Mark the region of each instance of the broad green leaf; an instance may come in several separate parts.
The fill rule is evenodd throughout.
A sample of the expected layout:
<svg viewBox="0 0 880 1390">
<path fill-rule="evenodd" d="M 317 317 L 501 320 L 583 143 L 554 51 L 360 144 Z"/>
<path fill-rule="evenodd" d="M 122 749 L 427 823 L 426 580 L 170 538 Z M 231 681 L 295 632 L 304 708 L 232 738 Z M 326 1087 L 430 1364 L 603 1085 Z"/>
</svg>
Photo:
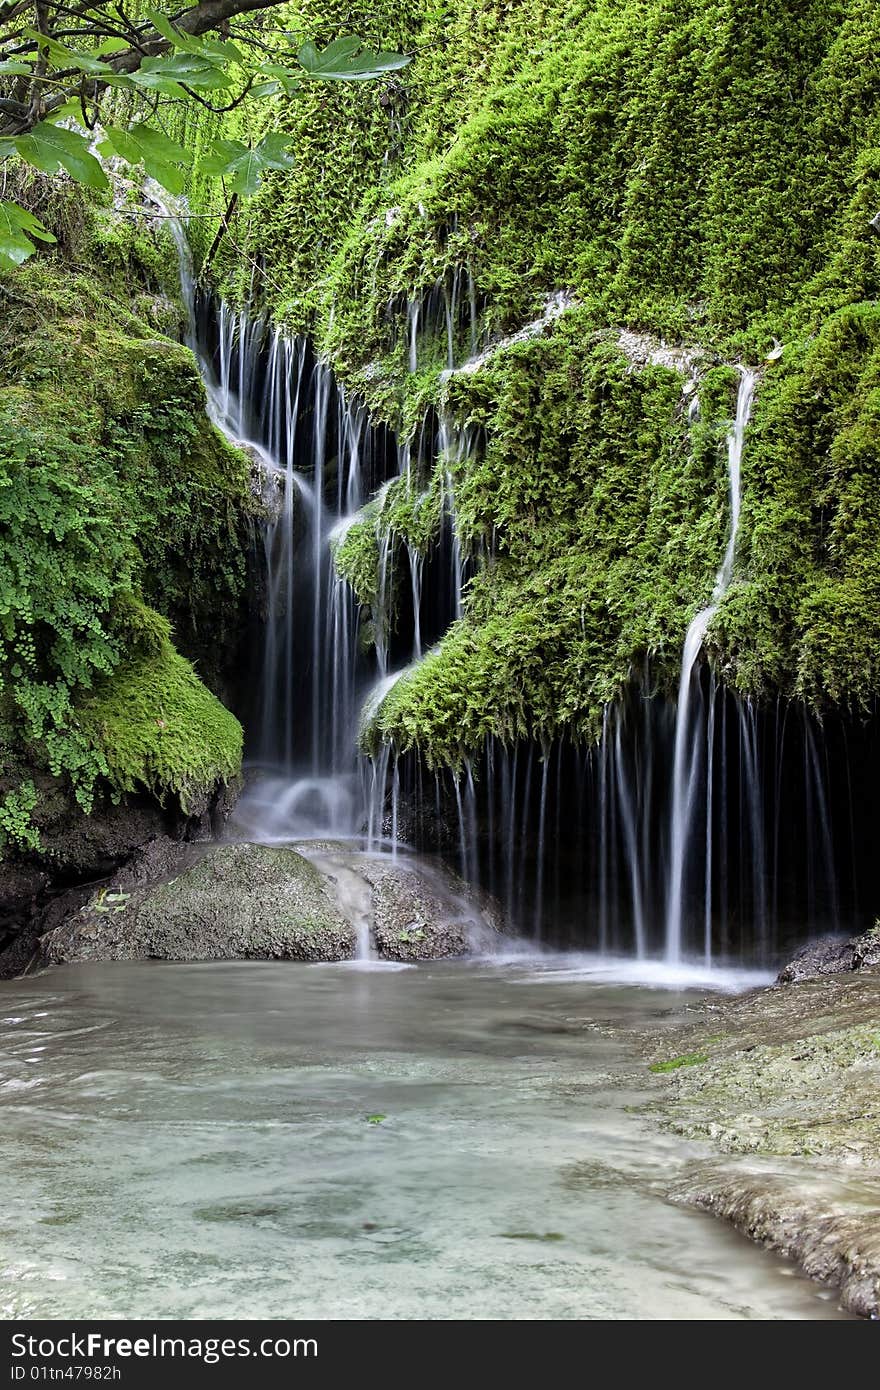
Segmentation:
<svg viewBox="0 0 880 1390">
<path fill-rule="evenodd" d="M 343 61 L 352 57 L 363 49 L 364 45 L 360 39 L 354 36 L 342 36 L 329 44 L 323 51 L 319 52 L 314 43 L 308 41 L 303 47 L 313 62 L 329 65 Z"/>
<path fill-rule="evenodd" d="M 78 98 L 70 98 L 59 107 L 52 111 L 51 122 L 56 125 L 68 120 L 72 120 L 79 124 L 82 120 L 82 104 Z"/>
<path fill-rule="evenodd" d="M 196 36 L 184 33 L 173 25 L 166 16 L 156 11 L 148 9 L 145 13 L 147 18 L 161 36 L 175 47 L 192 55 L 204 58 L 211 61 L 244 63 L 244 59 L 239 48 L 232 41 L 215 39 L 207 36 Z"/>
<path fill-rule="evenodd" d="M 222 40 L 203 35 L 197 41 L 200 46 L 199 51 L 210 59 L 224 63 L 234 62 L 242 66 L 246 63 L 244 56 L 239 48 L 231 40 Z"/>
<path fill-rule="evenodd" d="M 146 157 L 156 159 L 163 163 L 186 165 L 191 161 L 191 153 L 183 146 L 160 130 L 142 123 L 138 123 L 125 130 L 112 126 L 106 127 L 106 135 L 114 144 L 117 152 L 124 158 L 135 162 Z"/>
<path fill-rule="evenodd" d="M 361 41 L 352 37 L 345 37 L 336 40 L 320 52 L 312 42 L 305 43 L 298 53 L 298 61 L 310 78 L 329 80 L 366 81 L 403 68 L 410 62 L 409 56 L 390 52 L 373 52 L 363 47 Z"/>
<path fill-rule="evenodd" d="M 10 203 L 0 204 L 5 210 L 8 218 L 15 221 L 19 227 L 28 233 L 47 243 L 53 243 L 57 240 L 54 236 L 34 214 L 16 204 Z"/>
<path fill-rule="evenodd" d="M 160 71 L 144 70 L 142 66 L 139 70 L 132 74 L 132 81 L 135 86 L 144 90 L 179 99 L 186 99 L 187 93 L 178 81 L 170 79 Z"/>
<path fill-rule="evenodd" d="M 256 148 L 256 152 L 267 168 L 282 170 L 292 168 L 295 162 L 290 150 L 292 138 L 280 132 L 272 132 L 265 135 Z"/>
<path fill-rule="evenodd" d="M 155 128 L 139 123 L 126 130 L 111 126 L 106 128 L 106 137 L 100 146 L 101 154 L 116 154 L 132 165 L 142 163 L 147 173 L 171 193 L 178 194 L 183 191 L 185 177 L 180 166 L 184 166 L 190 162 L 191 157 L 188 151 Z"/>
<path fill-rule="evenodd" d="M 288 68 L 276 64 L 266 63 L 260 67 L 256 75 L 270 80 L 267 86 L 274 80 L 284 93 L 290 97 L 303 88 L 303 82 L 301 78 L 293 76 Z M 259 84 L 251 89 L 251 95 L 256 96 L 261 94 L 258 87 L 263 84 Z M 262 95 L 271 95 L 271 92 L 267 92 Z"/>
<path fill-rule="evenodd" d="M 95 53 L 98 56 L 102 56 L 115 54 L 129 49 L 131 46 L 125 39 L 117 37 L 110 37 L 105 39 L 96 46 Z"/>
<path fill-rule="evenodd" d="M 125 73 L 119 73 L 111 71 L 100 77 L 100 81 L 108 86 L 131 90 L 135 86 L 132 76 Z"/>
<path fill-rule="evenodd" d="M 287 169 L 293 166 L 294 160 L 289 151 L 290 138 L 280 133 L 271 133 L 252 149 L 237 141 L 218 138 L 213 141 L 211 152 L 203 158 L 199 166 L 199 173 L 224 178 L 229 190 L 243 196 L 250 196 L 258 189 L 262 174 L 267 169 Z"/>
<path fill-rule="evenodd" d="M 96 188 L 108 187 L 108 180 L 99 162 L 89 151 L 90 142 L 87 137 L 48 121 L 41 121 L 29 134 L 18 137 L 13 142 L 18 153 L 24 160 L 45 173 L 53 174 L 62 168 L 77 182 Z"/>
<path fill-rule="evenodd" d="M 25 75 L 30 76 L 33 72 L 33 67 L 29 63 L 16 60 L 5 60 L 0 62 L 0 75 Z"/>
<path fill-rule="evenodd" d="M 16 204 L 7 202 L 0 202 L 0 271 L 13 269 L 31 256 L 36 248 L 31 238 L 50 243 L 56 239 L 35 216 Z"/>
<path fill-rule="evenodd" d="M 176 96 L 182 92 L 181 83 L 193 89 L 206 90 L 226 89 L 233 85 L 233 78 L 219 65 L 202 57 L 182 52 L 144 58 L 139 69 L 131 75 L 135 84 Z"/>
<path fill-rule="evenodd" d="M 38 42 L 39 47 L 49 52 L 57 67 L 72 67 L 94 76 L 102 76 L 112 72 L 110 65 L 93 55 L 73 50 L 32 28 L 25 28 L 23 32 L 26 36 Z"/>
<path fill-rule="evenodd" d="M 192 52 L 194 40 L 192 36 L 182 33 L 171 23 L 167 16 L 148 7 L 144 12 L 146 18 L 153 26 L 161 36 L 174 46 L 186 51 Z"/>
</svg>

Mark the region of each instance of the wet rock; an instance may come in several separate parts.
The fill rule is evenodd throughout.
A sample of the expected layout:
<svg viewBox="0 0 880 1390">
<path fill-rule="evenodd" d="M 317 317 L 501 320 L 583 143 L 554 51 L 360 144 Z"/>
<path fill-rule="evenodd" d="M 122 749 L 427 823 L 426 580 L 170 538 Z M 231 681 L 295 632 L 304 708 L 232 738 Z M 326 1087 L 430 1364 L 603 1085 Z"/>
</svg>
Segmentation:
<svg viewBox="0 0 880 1390">
<path fill-rule="evenodd" d="M 855 1205 L 834 1199 L 834 1182 L 793 1181 L 781 1175 L 761 1172 L 743 1173 L 704 1165 L 678 1184 L 670 1194 L 673 1200 L 707 1211 L 728 1221 L 752 1240 L 796 1261 L 809 1277 L 840 1289 L 842 1306 L 858 1316 L 873 1318 L 880 1316 L 880 1224 L 877 1204 Z"/>
<path fill-rule="evenodd" d="M 409 962 L 459 956 L 494 947 L 503 928 L 503 918 L 497 904 L 487 894 L 469 887 L 440 861 L 401 852 L 396 856 L 360 852 L 344 841 L 305 841 L 292 846 L 312 863 L 355 936 L 359 951 L 387 959 Z"/>
<path fill-rule="evenodd" d="M 93 883 L 111 874 L 143 843 L 166 831 L 169 819 L 156 805 L 132 797 L 114 805 L 110 799 L 97 796 L 92 814 L 86 815 L 58 780 L 36 770 L 26 769 L 39 797 L 32 819 L 40 835 L 40 849 L 0 861 L 0 979 L 20 974 L 33 962 L 48 912 L 57 926 L 56 899 L 67 900 L 68 889 L 79 883 Z M 0 777 L 0 795 L 5 785 Z M 26 774 L 18 768 L 18 778 Z"/>
<path fill-rule="evenodd" d="M 50 882 L 48 873 L 36 863 L 9 860 L 0 862 L 0 940 L 22 920 L 27 918 Z"/>
<path fill-rule="evenodd" d="M 0 861 L 0 979 L 18 975 L 39 958 L 39 939 L 102 889 L 116 885 L 115 875 L 132 873 L 126 866 L 141 864 L 140 883 L 171 876 L 165 867 L 150 860 L 161 844 L 165 855 L 185 856 L 186 842 L 212 839 L 222 831 L 238 791 L 237 783 L 207 791 L 195 813 L 185 817 L 178 807 L 161 808 L 151 797 L 132 795 L 114 803 L 109 795 L 98 793 L 91 812 L 87 815 L 60 781 L 38 770 L 26 769 L 39 795 L 32 819 L 40 837 L 40 848 Z M 4 789 L 4 779 L 0 775 L 0 795 Z M 26 775 L 19 766 L 16 776 Z"/>
<path fill-rule="evenodd" d="M 876 926 L 861 934 L 847 939 L 832 935 L 809 943 L 797 952 L 779 974 L 778 984 L 788 984 L 822 975 L 838 974 L 859 970 L 866 966 L 880 965 L 880 929 Z"/>
<path fill-rule="evenodd" d="M 142 846 L 111 879 L 56 896 L 30 946 L 29 962 L 43 965 L 72 961 L 145 958 L 191 960 L 252 958 L 338 961 L 362 953 L 405 962 L 456 956 L 491 947 L 502 927 L 499 910 L 487 896 L 469 888 L 442 864 L 403 855 L 396 857 L 366 854 L 340 842 L 310 842 L 286 848 L 250 843 L 199 845 L 162 835 Z"/>
<path fill-rule="evenodd" d="M 708 998 L 694 1005 L 688 1025 L 652 1036 L 645 1057 L 658 1090 L 650 1106 L 666 1129 L 711 1146 L 725 1157 L 692 1163 L 676 1181 L 670 1196 L 728 1220 L 752 1239 L 797 1260 L 809 1276 L 841 1287 L 844 1307 L 862 1316 L 877 1316 L 880 1287 L 880 1113 L 874 1101 L 880 1081 L 880 970 L 851 968 L 840 973 L 810 976 L 783 989 L 771 987 L 728 999 Z M 701 1064 L 661 1072 L 649 1062 L 678 1054 L 701 1054 Z"/>
<path fill-rule="evenodd" d="M 44 774 L 34 773 L 33 777 L 39 800 L 33 815 L 34 823 L 40 834 L 41 848 L 34 856 L 55 880 L 68 883 L 111 873 L 140 846 L 168 830 L 169 816 L 150 798 L 127 797 L 114 804 L 109 796 L 97 796 L 91 812 L 86 814 L 59 781 Z"/>
<path fill-rule="evenodd" d="M 138 875 L 175 865 L 166 841 L 150 848 L 132 868 L 41 941 L 42 963 L 149 957 L 176 960 L 247 959 L 331 960 L 348 958 L 354 953 L 355 935 L 317 869 L 294 850 L 250 844 L 215 845 L 169 881 L 137 887 Z"/>
<path fill-rule="evenodd" d="M 372 887 L 373 911 L 373 937 L 376 951 L 381 957 L 401 961 L 425 960 L 464 955 L 477 950 L 489 948 L 501 925 L 497 911 L 486 897 L 471 890 L 453 874 L 437 865 L 382 858 L 366 859 L 361 871 Z"/>
<path fill-rule="evenodd" d="M 175 877 L 184 869 L 197 862 L 204 852 L 202 848 L 194 844 L 174 839 L 166 835 L 160 835 L 138 848 L 113 878 L 113 887 L 122 889 L 135 888 L 168 881 Z"/>
<path fill-rule="evenodd" d="M 395 857 L 357 852 L 344 844 L 302 845 L 303 850 L 333 884 L 342 910 L 368 940 L 370 948 L 381 958 L 408 962 L 466 955 L 476 951 L 490 949 L 502 927 L 500 911 L 489 897 L 471 888 L 439 862 L 403 853 Z"/>
</svg>

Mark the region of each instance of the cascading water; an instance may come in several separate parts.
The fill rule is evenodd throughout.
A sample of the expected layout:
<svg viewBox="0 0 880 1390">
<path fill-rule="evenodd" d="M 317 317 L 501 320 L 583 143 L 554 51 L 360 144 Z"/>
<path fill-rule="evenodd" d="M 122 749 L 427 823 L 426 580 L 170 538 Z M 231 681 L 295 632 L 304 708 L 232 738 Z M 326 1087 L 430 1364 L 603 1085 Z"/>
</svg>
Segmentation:
<svg viewBox="0 0 880 1390">
<path fill-rule="evenodd" d="M 263 839 L 285 841 L 308 836 L 350 837 L 360 833 L 365 817 L 355 749 L 361 707 L 370 684 L 387 673 L 386 649 L 379 643 L 378 671 L 371 672 L 359 651 L 356 601 L 350 587 L 335 575 L 331 549 L 390 467 L 386 438 L 370 426 L 363 404 L 341 390 L 328 366 L 314 357 L 305 339 L 291 337 L 221 302 L 218 309 L 199 301 L 186 234 L 176 208 L 155 189 L 150 196 L 163 207 L 179 253 L 182 294 L 187 313 L 186 341 L 195 353 L 205 382 L 209 415 L 224 433 L 256 458 L 270 515 L 264 530 L 266 589 L 262 667 L 255 691 L 250 752 L 263 770 L 240 803 L 243 827 Z"/>
<path fill-rule="evenodd" d="M 666 898 L 666 930 L 665 953 L 668 960 L 675 962 L 681 958 L 686 865 L 695 812 L 702 744 L 699 726 L 703 711 L 695 718 L 693 705 L 701 696 L 695 672 L 706 631 L 732 578 L 741 506 L 741 471 L 743 447 L 758 378 L 756 372 L 741 367 L 735 417 L 727 442 L 727 463 L 730 519 L 727 544 L 722 564 L 716 579 L 711 604 L 696 614 L 687 629 L 682 656 L 674 742 L 669 871 Z M 711 860 L 707 861 L 707 874 L 711 875 Z M 710 939 L 705 950 L 712 951 Z M 706 851 L 711 851 L 711 840 Z"/>
<path fill-rule="evenodd" d="M 463 877 L 487 886 L 513 925 L 535 938 L 676 962 L 686 956 L 766 957 L 807 928 L 855 924 L 858 892 L 876 893 L 863 855 L 856 864 L 855 790 L 861 772 L 854 734 L 820 726 L 792 704 L 761 711 L 724 688 L 700 654 L 707 627 L 732 578 L 740 511 L 742 455 L 758 374 L 741 368 L 735 418 L 727 438 L 729 530 L 710 605 L 695 616 L 685 636 L 677 706 L 657 696 L 649 669 L 607 713 L 595 751 L 565 743 L 502 745 L 489 737 L 481 758 L 465 763 L 459 776 L 429 774 L 417 758 L 382 747 L 373 758 L 357 758 L 357 734 L 398 680 L 461 613 L 467 568 L 456 525 L 455 480 L 482 443 L 447 411 L 428 411 L 412 439 L 400 445 L 370 424 L 363 403 L 348 397 L 303 339 L 289 339 L 259 319 L 199 299 L 183 226 L 172 219 L 188 316 L 187 340 L 199 359 L 213 421 L 255 456 L 270 514 L 265 527 L 265 630 L 250 723 L 250 757 L 262 766 L 236 812 L 240 830 L 259 839 L 353 838 L 396 853 L 398 838 L 456 859 Z M 439 358 L 445 373 L 477 370 L 494 350 L 482 345 L 470 272 L 442 281 L 419 301 L 394 307 L 406 326 L 401 352 L 413 371 Z M 360 640 L 363 619 L 350 586 L 334 573 L 332 550 L 366 515 L 375 515 L 378 563 L 367 653 Z M 419 488 L 440 487 L 441 522 L 434 547 L 426 551 L 393 536 L 381 513 L 396 479 L 419 501 Z M 541 331 L 570 301 L 556 295 L 539 319 L 493 349 Z M 694 372 L 684 386 L 690 420 L 700 412 Z M 840 892 L 840 867 L 851 864 L 851 891 Z M 867 748 L 863 767 L 874 767 L 875 752 Z"/>
</svg>

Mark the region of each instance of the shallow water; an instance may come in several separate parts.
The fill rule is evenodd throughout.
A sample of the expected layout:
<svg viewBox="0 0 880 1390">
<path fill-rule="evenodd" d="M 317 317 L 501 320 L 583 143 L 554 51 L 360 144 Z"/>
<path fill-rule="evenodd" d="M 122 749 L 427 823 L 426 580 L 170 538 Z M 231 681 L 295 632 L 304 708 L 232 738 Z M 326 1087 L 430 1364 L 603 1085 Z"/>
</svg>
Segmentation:
<svg viewBox="0 0 880 1390">
<path fill-rule="evenodd" d="M 556 958 L 387 969 L 243 963 L 180 965 L 154 962 L 71 967 L 0 985 L 0 1159 L 6 1189 L 0 1222 L 0 1313 L 10 1317 L 229 1317 L 701 1319 L 819 1319 L 841 1317 L 833 1298 L 708 1216 L 666 1204 L 663 1187 L 696 1147 L 656 1134 L 629 1108 L 638 1098 L 619 1082 L 632 1060 L 625 1032 L 646 1020 L 672 1023 L 691 994 L 610 983 L 582 962 L 567 974 Z"/>
</svg>

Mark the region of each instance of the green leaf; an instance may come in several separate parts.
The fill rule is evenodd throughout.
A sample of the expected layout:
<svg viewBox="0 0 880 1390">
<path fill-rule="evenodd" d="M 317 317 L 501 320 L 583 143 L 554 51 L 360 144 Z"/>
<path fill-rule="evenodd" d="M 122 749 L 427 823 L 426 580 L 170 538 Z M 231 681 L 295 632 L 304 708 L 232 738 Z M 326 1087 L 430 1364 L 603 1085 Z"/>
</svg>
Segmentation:
<svg viewBox="0 0 880 1390">
<path fill-rule="evenodd" d="M 256 76 L 276 81 L 286 95 L 291 96 L 302 89 L 303 83 L 301 79 L 292 75 L 289 69 L 278 64 L 266 63 L 261 66 Z M 260 94 L 258 85 L 251 89 L 251 95 L 255 96 Z"/>
<path fill-rule="evenodd" d="M 52 174 L 63 168 L 75 181 L 94 188 L 108 188 L 108 180 L 99 162 L 90 152 L 88 137 L 47 121 L 41 121 L 29 134 L 15 138 L 13 143 L 21 158 L 43 172 Z"/>
<path fill-rule="evenodd" d="M 0 75 L 25 75 L 30 76 L 33 72 L 33 68 L 31 64 L 15 60 L 5 60 L 0 62 Z"/>
<path fill-rule="evenodd" d="M 175 47 L 185 52 L 211 61 L 244 63 L 243 56 L 239 48 L 231 41 L 187 34 L 176 28 L 166 16 L 148 8 L 145 12 L 147 18 L 161 36 Z"/>
<path fill-rule="evenodd" d="M 183 33 L 172 24 L 166 15 L 147 7 L 144 12 L 145 16 L 161 36 L 174 46 L 186 51 L 193 52 L 193 37 Z"/>
<path fill-rule="evenodd" d="M 70 98 L 52 112 L 51 119 L 52 124 L 58 125 L 68 120 L 72 120 L 78 124 L 82 119 L 82 104 L 78 98 Z"/>
<path fill-rule="evenodd" d="M 266 169 L 290 169 L 295 161 L 289 151 L 290 138 L 278 132 L 268 134 L 258 145 L 250 149 L 239 141 L 216 138 L 212 143 L 210 153 L 203 158 L 199 167 L 199 173 L 224 178 L 230 191 L 243 196 L 250 196 L 257 190 L 262 175 Z"/>
<path fill-rule="evenodd" d="M 49 53 L 57 66 L 64 67 L 72 67 L 94 76 L 102 76 L 113 72 L 111 66 L 91 53 L 87 54 L 72 49 L 32 28 L 25 28 L 22 33 L 38 43 L 39 47 Z"/>
<path fill-rule="evenodd" d="M 95 50 L 95 54 L 99 56 L 109 55 L 128 50 L 131 46 L 127 40 L 119 37 L 108 37 L 98 44 Z"/>
<path fill-rule="evenodd" d="M 206 58 L 222 64 L 235 63 L 243 67 L 246 61 L 241 51 L 236 44 L 229 40 L 221 40 L 204 35 L 195 40 L 198 46 L 197 51 Z"/>
<path fill-rule="evenodd" d="M 327 80 L 366 81 L 403 68 L 410 62 L 409 56 L 390 52 L 373 52 L 363 47 L 361 40 L 351 37 L 344 37 L 336 40 L 320 52 L 312 42 L 305 43 L 298 53 L 298 61 L 310 78 Z"/>
<path fill-rule="evenodd" d="M 7 202 L 0 202 L 0 270 L 9 270 L 19 265 L 33 254 L 36 249 L 32 238 L 48 243 L 54 243 L 56 239 L 35 216 L 16 204 Z"/>
<path fill-rule="evenodd" d="M 292 138 L 280 132 L 272 132 L 263 137 L 255 151 L 267 168 L 279 170 L 290 169 L 294 164 L 294 158 L 290 151 Z"/>
<path fill-rule="evenodd" d="M 141 68 L 132 75 L 132 81 L 136 87 L 163 95 L 185 100 L 188 95 L 179 82 L 170 78 L 161 72 L 149 69 L 145 71 L 142 64 Z"/>
<path fill-rule="evenodd" d="M 189 152 L 158 129 L 139 123 L 126 130 L 110 126 L 105 131 L 106 138 L 100 146 L 101 154 L 116 154 L 132 165 L 142 163 L 147 173 L 171 193 L 178 194 L 183 191 L 185 177 L 181 167 L 187 165 L 191 158 Z"/>
<path fill-rule="evenodd" d="M 233 85 L 233 79 L 221 66 L 202 57 L 181 52 L 145 58 L 138 70 L 131 75 L 131 79 L 136 85 L 168 95 L 185 95 L 182 83 L 192 89 L 207 90 L 227 89 Z"/>
</svg>

